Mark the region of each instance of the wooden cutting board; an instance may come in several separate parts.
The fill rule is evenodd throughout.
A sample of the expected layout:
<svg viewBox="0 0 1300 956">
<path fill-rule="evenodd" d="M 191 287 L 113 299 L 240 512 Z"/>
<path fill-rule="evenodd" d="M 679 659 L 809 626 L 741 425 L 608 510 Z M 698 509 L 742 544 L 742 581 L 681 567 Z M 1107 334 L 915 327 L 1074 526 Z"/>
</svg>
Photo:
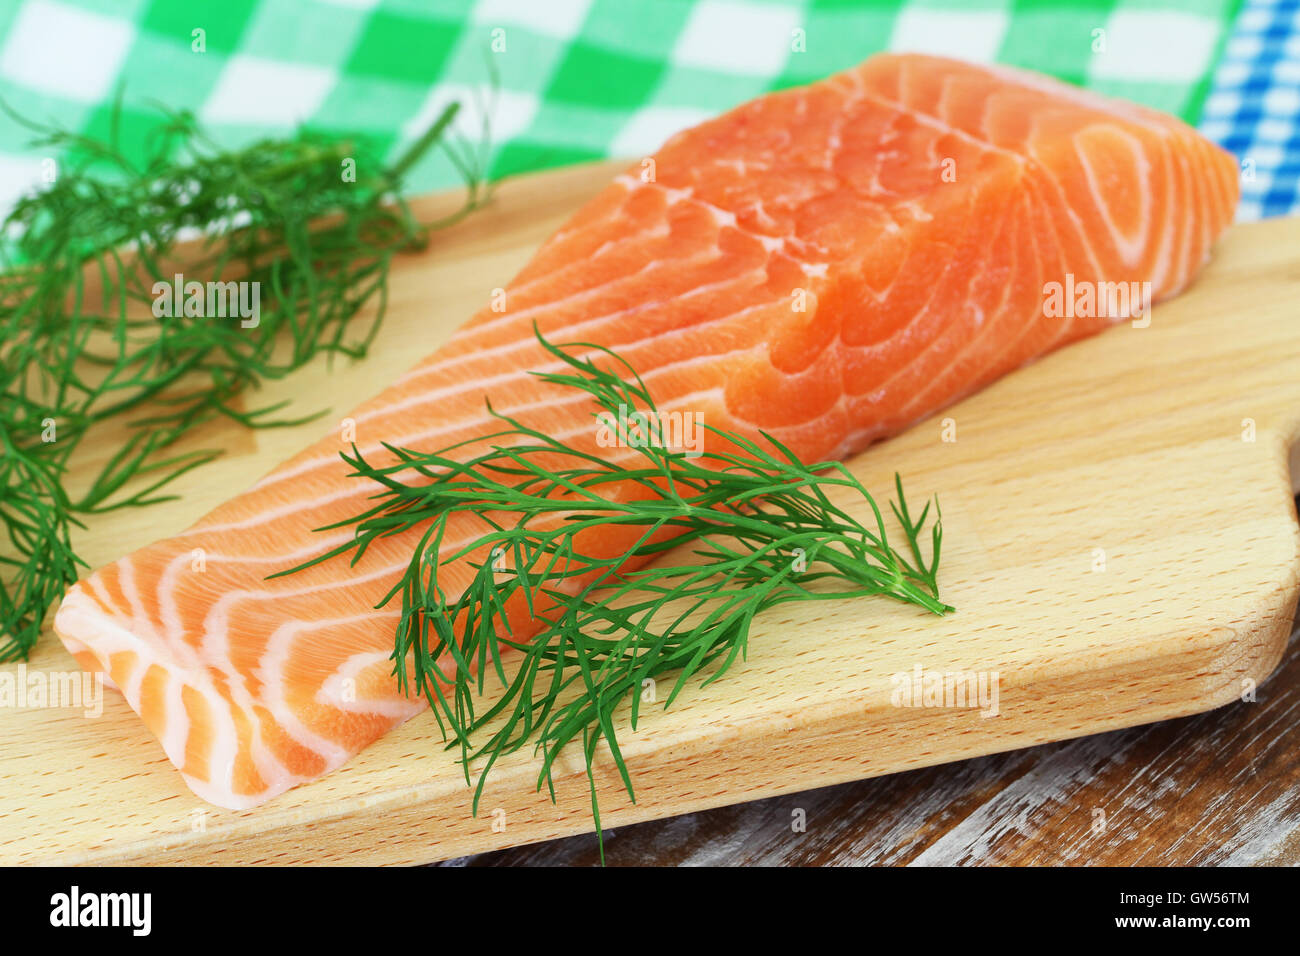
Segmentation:
<svg viewBox="0 0 1300 956">
<path fill-rule="evenodd" d="M 781 607 L 755 622 L 750 661 L 707 689 L 694 688 L 669 711 L 645 707 L 638 732 L 619 735 L 639 796 L 629 805 L 607 758 L 597 768 L 601 807 L 609 827 L 1209 710 L 1240 698 L 1275 668 L 1296 607 L 1300 550 L 1287 453 L 1300 432 L 1300 220 L 1280 220 L 1232 229 L 1194 289 L 1154 308 L 1150 328 L 1119 327 L 1042 360 L 854 460 L 854 471 L 883 498 L 896 469 L 906 477 L 910 498 L 939 493 L 945 518 L 944 597 L 959 610 L 943 619 L 881 600 Z M 421 714 L 329 776 L 246 813 L 220 810 L 193 797 L 138 717 L 110 690 L 97 718 L 75 708 L 0 708 L 0 862 L 187 863 L 417 863 L 591 830 L 589 796 L 577 754 L 562 761 L 556 805 L 535 791 L 536 762 L 524 751 L 496 766 L 477 819 L 455 755 L 444 751 L 431 715 Z M 197 443 L 226 447 L 225 457 L 185 477 L 176 503 L 102 517 L 76 543 L 95 566 L 184 527 L 305 444 L 435 346 L 524 263 L 536 245 L 613 174 L 603 165 L 532 176 L 503 185 L 494 204 L 396 266 L 390 313 L 371 358 L 330 371 L 322 363 L 265 389 L 253 402 L 292 398 L 301 412 L 332 407 L 325 419 L 290 430 L 254 432 L 216 424 Z M 998 682 L 998 708 L 897 706 L 895 675 L 916 675 L 972 672 Z M 74 661 L 51 635 L 26 667 L 47 672 L 75 671 Z"/>
</svg>

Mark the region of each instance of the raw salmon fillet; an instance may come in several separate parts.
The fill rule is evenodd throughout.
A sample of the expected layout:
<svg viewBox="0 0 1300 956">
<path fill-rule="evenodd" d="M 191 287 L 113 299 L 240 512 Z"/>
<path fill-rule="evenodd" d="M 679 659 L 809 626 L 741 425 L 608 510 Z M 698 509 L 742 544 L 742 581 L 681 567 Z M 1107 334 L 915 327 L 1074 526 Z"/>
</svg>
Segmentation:
<svg viewBox="0 0 1300 956">
<path fill-rule="evenodd" d="M 922 56 L 884 55 L 812 86 L 768 95 L 676 136 L 650 162 L 639 162 L 575 214 L 506 288 L 504 312 L 485 308 L 440 349 L 351 415 L 366 459 L 382 462 L 381 441 L 432 451 L 491 430 L 484 403 L 596 451 L 591 405 L 583 394 L 538 382 L 528 371 L 558 367 L 534 340 L 534 322 L 551 341 L 587 341 L 615 348 L 643 375 L 662 410 L 698 413 L 707 423 L 753 435 L 765 428 L 807 460 L 848 456 L 1058 346 L 1098 331 L 1116 318 L 1047 315 L 1046 283 L 1149 282 L 1154 299 L 1186 287 L 1233 216 L 1238 191 L 1236 161 L 1175 118 L 1095 96 L 1036 75 Z M 414 537 L 380 539 L 356 568 L 339 558 L 270 582 L 265 577 L 320 553 L 349 533 L 312 531 L 361 511 L 374 487 L 346 474 L 340 437 L 332 433 L 184 531 L 102 568 L 69 590 L 54 627 L 84 667 L 106 672 L 156 736 L 195 794 L 224 807 L 247 808 L 324 774 L 424 707 L 400 694 L 390 673 L 396 608 L 374 609 L 412 554 Z M 480 530 L 468 515 L 444 546 L 471 540 Z M 453 567 L 441 579 L 449 593 L 473 571 Z"/>
</svg>

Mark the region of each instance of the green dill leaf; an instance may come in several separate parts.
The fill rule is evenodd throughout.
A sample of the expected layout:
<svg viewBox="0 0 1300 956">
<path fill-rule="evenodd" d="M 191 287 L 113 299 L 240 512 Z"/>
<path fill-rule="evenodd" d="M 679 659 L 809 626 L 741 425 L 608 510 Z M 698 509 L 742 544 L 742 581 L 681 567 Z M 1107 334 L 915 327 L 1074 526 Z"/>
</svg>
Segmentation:
<svg viewBox="0 0 1300 956">
<path fill-rule="evenodd" d="M 937 596 L 941 530 L 936 500 L 928 563 L 921 547 L 931 504 L 913 520 L 898 476 L 891 510 L 907 540 L 905 553 L 889 544 L 883 511 L 842 462 L 805 463 L 771 435 L 761 441 L 706 425 L 726 451 L 704 450 L 697 458 L 664 446 L 656 432 L 631 463 L 585 452 L 491 408 L 487 411 L 505 427 L 488 437 L 488 451 L 469 452 L 465 443 L 431 452 L 385 445 L 393 463 L 372 466 L 355 446 L 342 456 L 354 476 L 378 488 L 365 512 L 329 527 L 354 526 L 353 539 L 283 575 L 350 552 L 358 556 L 378 538 L 429 525 L 402 577 L 380 604 L 403 601 L 392 660 L 400 687 L 425 696 L 471 782 L 471 764 L 479 763 L 473 801 L 476 812 L 490 770 L 501 757 L 530 745 L 541 760 L 536 784 L 554 796 L 553 762 L 568 744 L 579 740 L 587 767 L 594 819 L 600 832 L 593 763 L 603 740 L 630 800 L 635 800 L 632 776 L 616 736 L 618 710 L 626 704 L 635 730 L 645 682 L 674 676 L 664 707 L 671 706 L 697 677 L 706 686 L 747 655 L 754 618 L 779 604 L 882 596 L 940 615 L 953 610 Z M 570 371 L 537 373 L 542 381 L 587 392 L 598 410 L 635 409 L 659 421 L 651 394 L 633 368 L 611 350 L 588 343 L 554 344 L 537 332 L 541 345 Z M 442 531 L 453 514 L 506 514 L 475 542 L 442 553 Z M 581 537 L 600 528 L 638 532 L 622 557 L 603 557 L 582 551 Z M 473 561 L 474 579 L 460 593 L 448 594 L 438 585 L 439 569 L 460 561 Z M 523 601 L 538 630 L 528 635 L 512 635 L 506 611 Z M 866 525 L 830 497 L 831 492 L 863 501 L 872 517 Z M 498 549 L 511 559 L 506 574 L 477 556 Z M 479 710 L 489 669 L 502 685 Z M 614 497 L 610 488 L 637 485 L 647 495 Z M 602 367 L 593 357 L 604 356 L 623 375 Z"/>
<path fill-rule="evenodd" d="M 429 149 L 455 149 L 448 137 L 456 106 L 449 106 L 391 167 L 369 143 L 334 140 L 308 132 L 225 150 L 208 139 L 189 112 L 160 109 L 142 160 L 132 162 L 116 144 L 120 90 L 106 140 L 40 124 L 0 107 L 35 135 L 35 147 L 63 158 L 56 180 L 16 204 L 0 228 L 0 444 L 6 455 L 0 475 L 0 520 L 6 535 L 0 555 L 0 662 L 25 658 L 37 642 L 46 613 L 86 564 L 72 550 L 71 532 L 82 516 L 168 500 L 167 486 L 218 454 L 214 451 L 168 453 L 182 437 L 219 416 L 251 428 L 287 426 L 312 417 L 279 418 L 280 405 L 244 410 L 240 398 L 260 383 L 286 376 L 317 356 L 361 358 L 372 343 L 386 307 L 390 265 L 395 254 L 425 246 L 430 229 L 456 221 L 486 201 L 480 156 L 464 146 L 453 157 L 468 186 L 461 208 L 437 223 L 421 224 L 400 197 L 404 175 Z M 244 328 L 236 317 L 153 315 L 154 284 L 171 282 L 178 260 L 188 277 L 209 282 L 258 282 L 261 293 L 256 326 Z M 132 433 L 73 499 L 64 486 L 81 467 L 74 454 L 88 433 L 107 421 L 128 421 Z M 343 163 L 355 163 L 355 182 L 342 177 Z M 374 317 L 364 326 L 356 320 L 367 309 Z M 58 438 L 46 440 L 47 422 Z"/>
</svg>

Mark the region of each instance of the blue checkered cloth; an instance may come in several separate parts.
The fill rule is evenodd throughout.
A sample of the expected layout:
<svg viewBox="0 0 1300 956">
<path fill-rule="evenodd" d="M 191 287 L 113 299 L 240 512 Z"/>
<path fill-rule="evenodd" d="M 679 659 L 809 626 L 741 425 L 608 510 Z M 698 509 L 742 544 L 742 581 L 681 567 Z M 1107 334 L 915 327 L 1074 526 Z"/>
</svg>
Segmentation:
<svg viewBox="0 0 1300 956">
<path fill-rule="evenodd" d="M 1300 0 L 1247 0 L 1236 20 L 1214 78 L 1199 124 L 1203 133 L 1237 156 L 1241 164 L 1242 196 L 1237 218 L 1241 221 L 1300 213 Z"/>
</svg>

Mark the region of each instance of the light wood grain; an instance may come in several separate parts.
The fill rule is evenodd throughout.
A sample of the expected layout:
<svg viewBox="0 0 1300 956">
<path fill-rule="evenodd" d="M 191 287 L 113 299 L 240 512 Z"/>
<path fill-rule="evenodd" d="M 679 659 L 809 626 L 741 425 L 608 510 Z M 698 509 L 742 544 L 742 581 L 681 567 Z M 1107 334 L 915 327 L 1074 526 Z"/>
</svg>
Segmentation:
<svg viewBox="0 0 1300 956">
<path fill-rule="evenodd" d="M 942 619 L 880 601 L 777 609 L 756 624 L 750 661 L 666 711 L 644 712 L 639 732 L 620 735 L 639 795 L 630 807 L 607 760 L 598 770 L 602 810 L 610 827 L 1199 712 L 1239 697 L 1245 680 L 1262 681 L 1278 662 L 1296 606 L 1299 541 L 1287 462 L 1300 422 L 1300 344 L 1295 303 L 1300 291 L 1300 222 L 1277 221 L 1233 230 L 1196 286 L 1176 301 L 1156 306 L 1150 328 L 1122 326 L 1049 357 L 853 461 L 854 471 L 883 495 L 896 469 L 907 477 L 910 496 L 939 492 L 945 516 L 944 595 L 959 611 Z M 591 826 L 582 765 L 570 754 L 558 778 L 558 804 L 534 792 L 535 762 L 523 752 L 497 766 L 476 820 L 459 768 L 441 746 L 432 717 L 418 717 L 325 778 L 246 813 L 217 810 L 193 797 L 129 707 L 111 694 L 97 720 L 69 708 L 0 710 L 0 860 L 12 862 L 416 863 L 582 832 Z M 176 531 L 262 474 L 435 346 L 523 263 L 537 242 L 608 177 L 604 168 L 563 171 L 505 185 L 496 204 L 398 266 L 388 321 L 371 358 L 356 366 L 316 367 L 267 389 L 257 400 L 294 397 L 305 410 L 329 403 L 338 414 L 286 432 L 212 432 L 231 452 L 185 480 L 181 502 L 97 521 L 79 543 L 94 564 Z M 892 707 L 892 674 L 929 670 L 999 672 L 1000 715 L 986 720 L 976 709 Z M 48 672 L 75 668 L 56 641 L 46 640 L 30 665 Z M 944 417 L 956 422 L 957 441 L 940 441 Z M 1243 441 L 1244 419 L 1255 422 L 1255 441 Z"/>
<path fill-rule="evenodd" d="M 1282 666 L 1251 701 L 1237 701 L 1208 713 L 679 816 L 606 831 L 606 862 L 613 866 L 730 866 L 1005 865 L 1134 866 L 1300 865 L 1300 634 L 1293 634 Z M 592 866 L 598 862 L 596 840 L 589 834 L 447 860 L 439 866 Z"/>
</svg>

